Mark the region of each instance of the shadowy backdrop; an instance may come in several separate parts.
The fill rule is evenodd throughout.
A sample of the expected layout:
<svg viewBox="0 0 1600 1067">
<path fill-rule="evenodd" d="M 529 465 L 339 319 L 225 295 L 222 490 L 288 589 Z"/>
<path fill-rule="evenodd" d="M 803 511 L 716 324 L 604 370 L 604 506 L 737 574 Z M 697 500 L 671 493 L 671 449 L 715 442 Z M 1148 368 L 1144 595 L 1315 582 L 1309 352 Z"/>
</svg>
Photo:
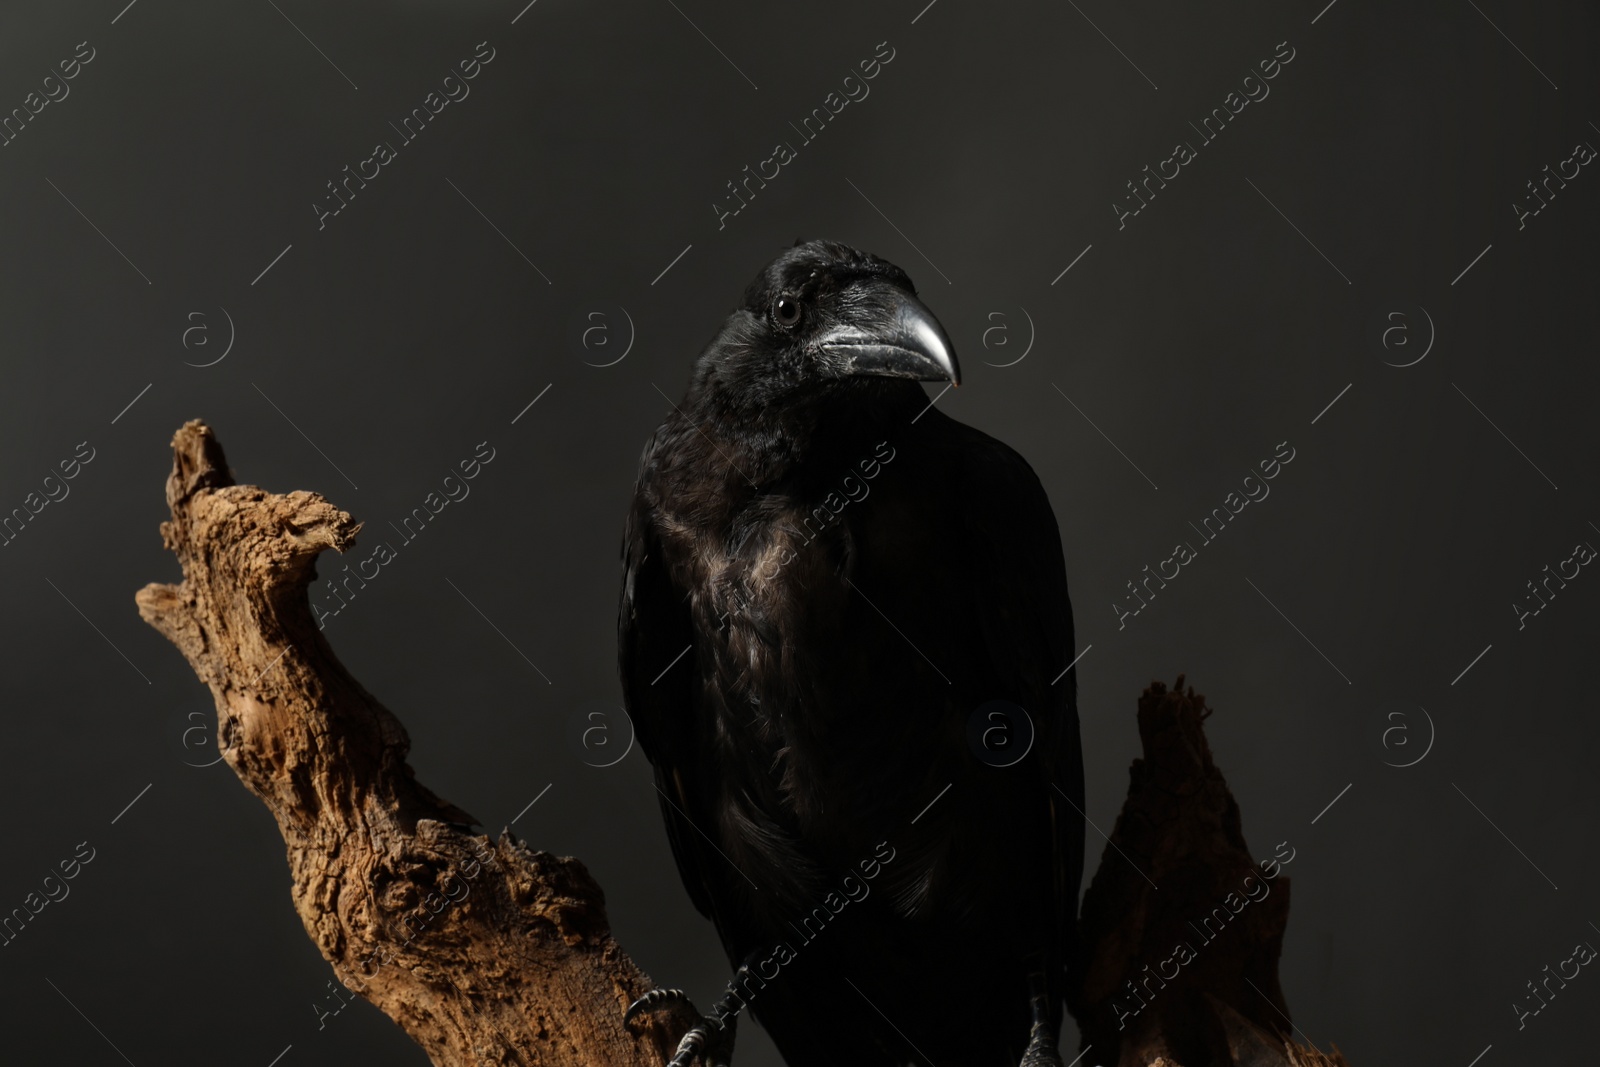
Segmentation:
<svg viewBox="0 0 1600 1067">
<path fill-rule="evenodd" d="M 1599 936 L 1592 677 L 1600 578 L 1586 562 L 1600 541 L 1593 419 L 1600 135 L 1592 6 L 1479 0 L 1132 3 L 737 4 L 716 0 L 394 2 L 77 0 L 0 9 L 0 322 L 4 326 L 0 517 L 20 508 L 0 548 L 7 700 L 0 770 L 8 826 L 0 914 L 58 895 L 0 946 L 8 1062 L 330 1065 L 425 1062 L 395 1025 L 362 1002 L 326 1017 L 330 975 L 290 908 L 282 844 L 268 815 L 217 759 L 211 700 L 179 655 L 135 614 L 134 590 L 178 575 L 159 538 L 170 434 L 189 417 L 210 421 L 243 483 L 320 492 L 367 524 L 366 552 L 479 448 L 493 454 L 477 478 L 325 625 L 339 657 L 407 724 L 419 778 L 497 830 L 584 860 L 605 888 L 617 937 L 653 977 L 712 1002 L 728 968 L 679 885 L 642 754 L 628 750 L 615 667 L 617 547 L 640 447 L 684 388 L 690 363 L 762 263 L 798 237 L 833 236 L 901 264 L 957 342 L 966 382 L 938 404 L 1017 447 L 1040 474 L 1060 519 L 1076 618 L 1089 819 L 1109 832 L 1137 750 L 1134 701 L 1146 683 L 1184 673 L 1217 710 L 1207 729 L 1260 858 L 1287 842 L 1293 891 L 1282 984 L 1301 1032 L 1358 1064 L 1535 1062 L 1587 1050 L 1600 979 L 1579 975 L 1538 1011 L 1527 984 Z M 741 1067 L 779 1063 L 758 1026 L 744 1027 Z M 1281 449 L 1294 457 L 1245 505 L 1245 477 Z"/>
</svg>

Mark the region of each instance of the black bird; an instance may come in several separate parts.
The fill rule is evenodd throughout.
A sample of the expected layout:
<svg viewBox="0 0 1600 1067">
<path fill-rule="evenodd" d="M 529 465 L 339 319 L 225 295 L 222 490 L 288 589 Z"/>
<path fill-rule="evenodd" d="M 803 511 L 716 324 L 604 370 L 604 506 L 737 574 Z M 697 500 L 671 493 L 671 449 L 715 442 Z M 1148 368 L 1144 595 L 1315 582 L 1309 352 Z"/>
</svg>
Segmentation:
<svg viewBox="0 0 1600 1067">
<path fill-rule="evenodd" d="M 1003 1067 L 1060 1065 L 1057 1042 L 1083 856 L 1082 781 L 1070 608 L 1057 524 L 1039 479 L 1016 451 L 932 407 L 918 381 L 960 381 L 952 344 L 901 268 L 839 243 L 811 240 L 786 250 L 757 276 L 695 364 L 687 394 L 645 448 L 624 538 L 619 633 L 624 699 L 654 773 L 673 854 L 694 905 L 713 920 L 737 975 L 712 1017 L 685 1037 L 673 1064 L 728 1062 L 738 1009 L 752 1009 L 792 1067 L 830 1065 Z M 684 995 L 656 991 L 629 1008 L 628 1018 Z"/>
</svg>

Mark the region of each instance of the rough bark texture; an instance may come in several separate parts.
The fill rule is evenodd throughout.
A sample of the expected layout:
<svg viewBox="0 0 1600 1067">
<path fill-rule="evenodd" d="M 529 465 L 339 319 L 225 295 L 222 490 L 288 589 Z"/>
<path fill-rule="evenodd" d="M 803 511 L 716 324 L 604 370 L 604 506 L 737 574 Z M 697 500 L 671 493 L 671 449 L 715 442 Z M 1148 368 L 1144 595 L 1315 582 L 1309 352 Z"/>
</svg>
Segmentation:
<svg viewBox="0 0 1600 1067">
<path fill-rule="evenodd" d="M 347 550 L 360 525 L 315 493 L 276 494 L 234 484 L 221 448 L 208 426 L 191 421 L 176 434 L 167 494 L 173 520 L 162 524 L 164 543 L 179 556 L 185 579 L 178 585 L 149 584 L 136 596 L 141 616 L 175 643 L 216 699 L 219 748 L 226 761 L 275 816 L 288 849 L 293 901 L 309 935 L 343 984 L 395 1020 L 439 1066 L 525 1065 L 660 1067 L 689 1019 L 658 1016 L 631 1033 L 622 1025 L 623 1008 L 652 984 L 610 936 L 602 891 L 579 861 L 532 851 L 507 833 L 497 842 L 469 832 L 474 820 L 418 783 L 406 763 L 409 741 L 402 724 L 348 673 L 313 622 L 306 590 L 323 549 Z"/>
<path fill-rule="evenodd" d="M 574 1067 L 661 1067 L 692 1020 L 681 1010 L 646 1018 L 631 1032 L 621 1023 L 625 1006 L 652 985 L 610 936 L 601 889 L 578 860 L 531 851 L 507 832 L 498 841 L 470 832 L 475 820 L 416 782 L 406 760 L 410 740 L 401 724 L 344 669 L 314 623 L 306 594 L 320 552 L 351 548 L 361 525 L 315 493 L 274 494 L 235 484 L 211 429 L 195 420 L 176 433 L 163 539 L 182 564 L 182 583 L 148 585 L 136 595 L 141 616 L 176 645 L 215 697 L 222 757 L 275 816 L 287 847 L 293 901 L 308 933 L 344 985 L 394 1019 L 440 1067 L 527 1065 Z M 1142 981 L 1192 930 L 1255 866 L 1241 836 L 1239 814 L 1203 737 L 1204 699 L 1156 684 L 1140 699 L 1139 722 L 1146 757 L 1133 765 L 1129 797 L 1107 851 L 1083 905 L 1086 961 L 1072 1008 L 1094 1052 L 1082 1062 L 1126 1067 L 1344 1067 L 1342 1056 L 1324 1057 L 1293 1044 L 1275 969 L 1288 910 L 1287 879 L 1278 876 L 1268 897 L 1251 904 L 1131 1018 L 1125 980 Z"/>
<path fill-rule="evenodd" d="M 1138 722 L 1144 756 L 1131 765 L 1129 793 L 1081 908 L 1080 942 L 1085 955 L 1071 1010 L 1092 1053 L 1088 1062 L 1126 1067 L 1258 1067 L 1346 1065 L 1336 1046 L 1330 1056 L 1298 1045 L 1276 972 L 1290 905 L 1289 882 L 1278 850 L 1259 863 L 1244 844 L 1239 808 L 1212 757 L 1202 726 L 1211 709 L 1180 677 L 1172 691 L 1157 681 L 1139 699 Z M 1281 845 L 1292 863 L 1292 841 Z"/>
</svg>

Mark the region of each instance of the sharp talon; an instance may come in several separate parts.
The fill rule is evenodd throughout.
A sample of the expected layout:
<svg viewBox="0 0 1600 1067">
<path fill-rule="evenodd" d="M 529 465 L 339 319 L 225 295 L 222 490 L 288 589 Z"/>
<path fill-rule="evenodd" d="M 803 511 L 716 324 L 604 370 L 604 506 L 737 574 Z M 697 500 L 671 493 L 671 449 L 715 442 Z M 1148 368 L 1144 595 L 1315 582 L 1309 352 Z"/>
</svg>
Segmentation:
<svg viewBox="0 0 1600 1067">
<path fill-rule="evenodd" d="M 694 1006 L 688 994 L 680 989 L 664 989 L 658 988 L 651 990 L 636 1000 L 627 1008 L 624 1018 L 625 1025 L 630 1024 L 639 1014 L 655 1012 L 675 1003 L 687 1004 L 693 1011 Z"/>
<path fill-rule="evenodd" d="M 724 1017 L 720 1014 L 715 1018 L 706 1016 L 683 1035 L 666 1067 L 730 1067 L 736 1030 L 737 1016 Z M 681 1004 L 686 1005 L 695 1016 L 701 1015 L 688 994 L 681 989 L 653 989 L 637 999 L 627 1009 L 624 1016 L 625 1025 L 631 1024 L 638 1016 Z"/>
<path fill-rule="evenodd" d="M 697 1026 L 688 1031 L 681 1040 L 673 1058 L 666 1067 L 691 1067 L 695 1060 L 700 1054 L 706 1043 L 707 1034 L 704 1028 Z"/>
</svg>

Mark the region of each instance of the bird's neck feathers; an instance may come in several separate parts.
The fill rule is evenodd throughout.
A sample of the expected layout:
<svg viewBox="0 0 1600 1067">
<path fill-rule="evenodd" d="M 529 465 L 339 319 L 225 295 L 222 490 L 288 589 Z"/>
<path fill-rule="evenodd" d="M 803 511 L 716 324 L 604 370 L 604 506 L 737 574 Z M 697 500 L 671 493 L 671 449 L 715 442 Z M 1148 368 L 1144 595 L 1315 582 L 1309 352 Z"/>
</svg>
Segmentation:
<svg viewBox="0 0 1600 1067">
<path fill-rule="evenodd" d="M 927 403 L 925 395 L 916 382 L 884 378 L 869 378 L 791 382 L 782 388 L 751 389 L 740 375 L 724 375 L 713 372 L 697 375 L 681 409 L 686 421 L 692 424 L 712 463 L 726 464 L 731 458 L 744 470 L 740 482 L 756 489 L 791 480 L 803 471 L 832 473 L 834 466 L 855 462 L 856 453 L 890 436 Z"/>
<path fill-rule="evenodd" d="M 797 465 L 829 461 L 831 451 L 859 449 L 861 439 L 881 440 L 927 404 L 921 386 L 908 380 L 879 377 L 831 377 L 812 364 L 812 356 L 792 348 L 773 349 L 743 311 L 732 316 L 698 359 L 680 414 L 696 428 L 703 444 L 739 461 L 748 480 L 762 485 L 787 479 Z"/>
</svg>

